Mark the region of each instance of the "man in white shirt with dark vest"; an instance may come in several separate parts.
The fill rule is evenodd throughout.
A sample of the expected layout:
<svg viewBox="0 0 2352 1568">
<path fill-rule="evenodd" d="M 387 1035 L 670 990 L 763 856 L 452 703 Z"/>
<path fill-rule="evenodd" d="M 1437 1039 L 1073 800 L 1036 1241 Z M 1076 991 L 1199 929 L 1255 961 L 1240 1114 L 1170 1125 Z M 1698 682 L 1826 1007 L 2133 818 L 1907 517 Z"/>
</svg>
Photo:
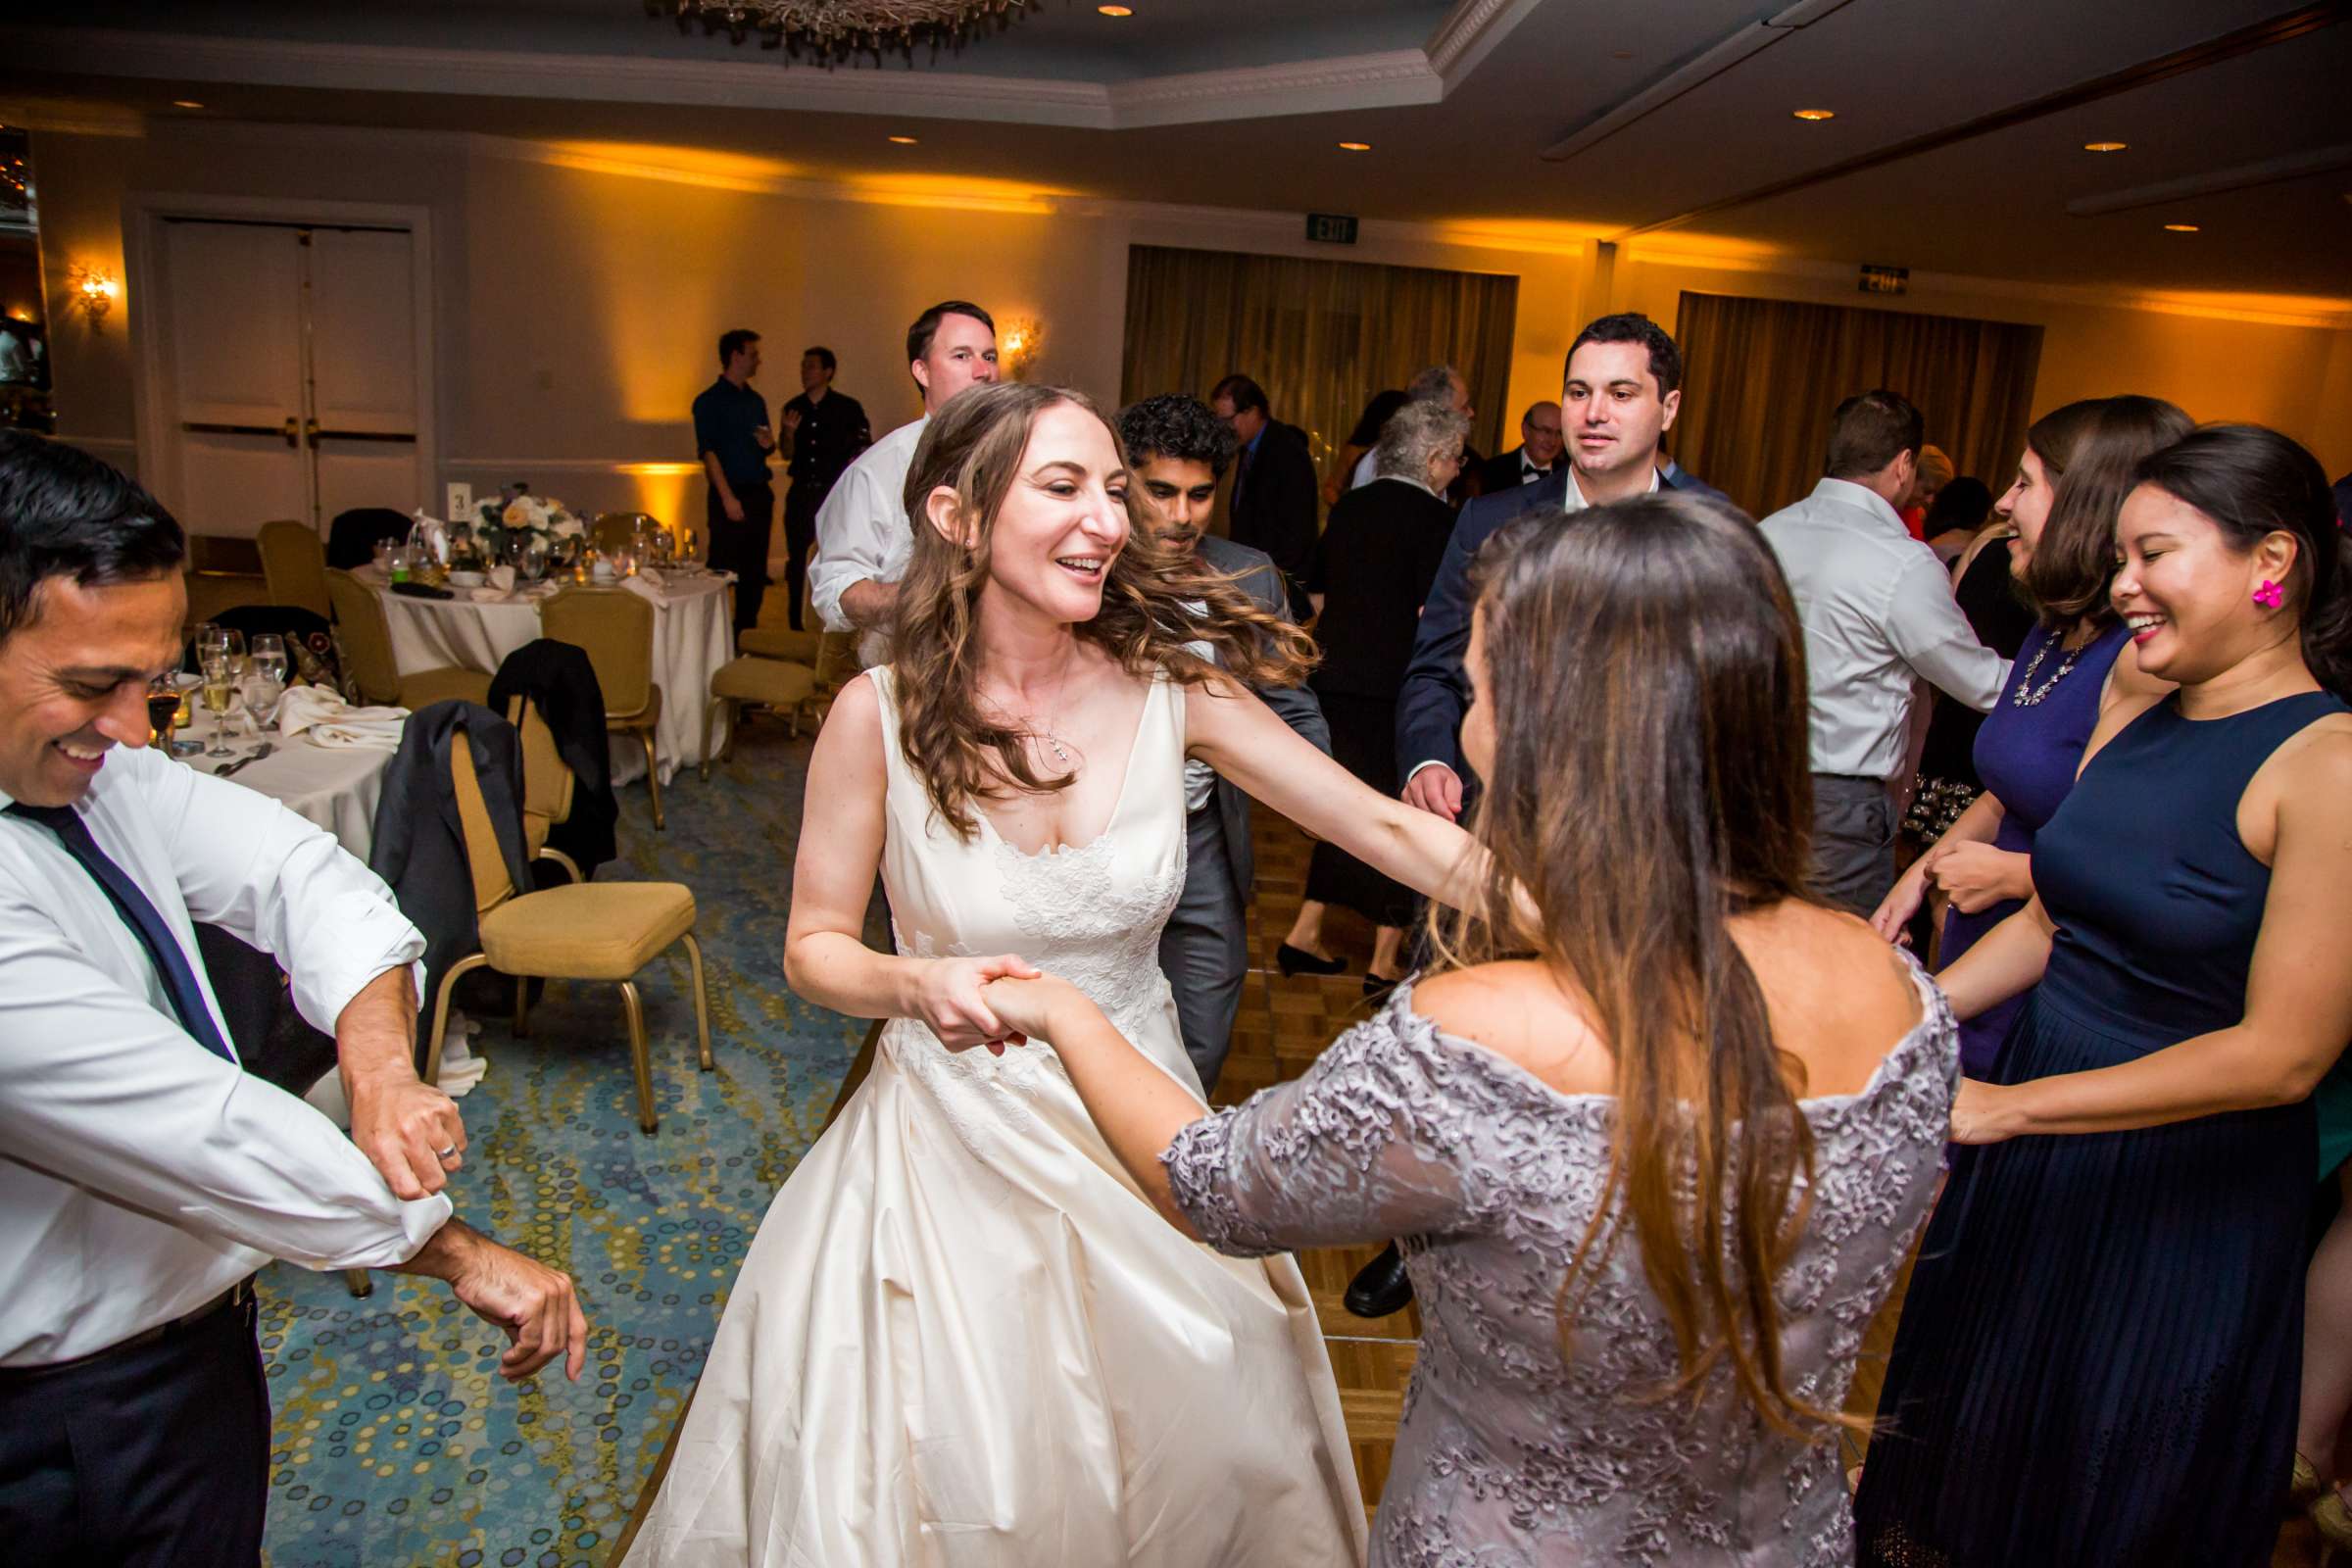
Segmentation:
<svg viewBox="0 0 2352 1568">
<path fill-rule="evenodd" d="M 1925 429 L 1921 412 L 1895 392 L 1879 390 L 1849 398 L 1836 410 L 1822 479 L 1807 498 L 1765 518 L 1760 525 L 1788 582 L 1806 636 L 1814 803 L 1813 880 L 1819 895 L 1867 916 L 1892 887 L 1895 815 L 1888 785 L 1904 766 L 1908 720 L 1917 680 L 1924 679 L 1979 712 L 1990 710 L 2007 674 L 2007 662 L 1979 640 L 1955 601 L 1947 571 L 1930 549 L 1911 536 L 1899 514 L 1913 486 Z"/>
<path fill-rule="evenodd" d="M 262 794 L 195 772 L 148 747 L 147 685 L 180 657 L 185 541 L 177 524 L 142 490 L 95 459 L 34 435 L 0 431 L 0 1558 L 12 1564 L 250 1568 L 260 1557 L 271 1424 L 254 1325 L 252 1275 L 273 1257 L 320 1269 L 382 1268 L 436 1277 L 511 1340 L 501 1370 L 519 1380 L 560 1355 L 577 1377 L 587 1329 L 568 1279 L 456 1222 L 441 1188 L 465 1150 L 455 1105 L 416 1081 L 411 1059 L 421 939 L 377 878 L 327 835 Z M 194 944 L 199 919 L 271 952 L 290 972 L 297 1009 L 333 1036 L 366 1154 L 318 1110 L 241 1068 Z"/>
<path fill-rule="evenodd" d="M 886 657 L 898 587 L 911 554 L 911 525 L 903 494 L 913 454 L 933 415 L 961 390 L 998 379 L 998 353 L 993 318 L 979 305 L 948 300 L 926 309 L 908 328 L 906 343 L 910 374 L 922 393 L 924 412 L 918 419 L 895 429 L 866 449 L 843 473 L 818 512 L 816 554 L 808 569 L 809 599 L 825 625 L 836 632 L 858 631 L 860 665 L 873 665 Z"/>
</svg>

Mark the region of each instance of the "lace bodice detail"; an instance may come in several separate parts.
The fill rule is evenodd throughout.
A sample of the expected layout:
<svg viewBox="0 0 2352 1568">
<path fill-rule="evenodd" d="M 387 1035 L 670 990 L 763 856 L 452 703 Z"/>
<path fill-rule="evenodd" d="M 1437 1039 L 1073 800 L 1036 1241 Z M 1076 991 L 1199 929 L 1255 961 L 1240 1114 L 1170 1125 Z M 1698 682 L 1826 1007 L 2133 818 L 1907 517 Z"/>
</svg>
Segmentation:
<svg viewBox="0 0 2352 1568">
<path fill-rule="evenodd" d="M 1157 959 L 1158 935 L 1181 895 L 1186 865 L 1183 688 L 1162 678 L 1149 692 L 1112 815 L 1093 843 L 1028 855 L 1002 838 L 983 811 L 973 838 L 961 841 L 940 821 L 920 779 L 909 771 L 898 743 L 890 669 L 869 670 L 881 700 L 888 773 L 887 822 L 882 870 L 899 953 L 919 957 L 1013 953 L 1081 988 L 1125 1035 L 1197 1089 L 1197 1077 L 1165 1021 L 1173 1004 Z M 897 1020 L 885 1036 L 901 1065 L 952 1100 L 954 1089 L 979 1087 L 989 1095 L 985 1116 L 961 1100 L 948 1105 L 959 1127 L 981 1142 L 990 1116 L 1016 1126 L 1024 1107 L 1002 1095 L 1038 1073 L 1060 1073 L 1058 1059 L 1047 1049 L 946 1054 L 918 1021 Z"/>
<path fill-rule="evenodd" d="M 1178 1202 L 1210 1244 L 1238 1254 L 1400 1236 L 1425 1325 L 1375 1536 L 1373 1564 L 1433 1568 L 1545 1564 L 1842 1565 L 1852 1562 L 1849 1505 L 1835 1445 L 1779 1438 L 1744 1408 L 1726 1372 L 1704 1384 L 1697 1403 L 1653 1398 L 1679 1369 L 1673 1339 L 1626 1233 L 1581 1306 L 1565 1357 L 1558 1329 L 1558 1293 L 1604 1186 L 1615 1102 L 1611 1096 L 1561 1096 L 1498 1054 L 1445 1034 L 1412 1010 L 1408 986 L 1377 1016 L 1343 1035 L 1304 1075 L 1182 1132 L 1164 1157 Z M 1858 1095 L 1803 1102 L 1816 1138 L 1812 1211 L 1802 1243 L 1780 1281 L 1784 1361 L 1792 1390 L 1818 1406 L 1841 1405 L 1868 1322 L 1886 1298 L 1933 1195 L 1958 1073 L 1954 1024 L 1939 992 L 1914 967 L 1926 1013 Z"/>
</svg>

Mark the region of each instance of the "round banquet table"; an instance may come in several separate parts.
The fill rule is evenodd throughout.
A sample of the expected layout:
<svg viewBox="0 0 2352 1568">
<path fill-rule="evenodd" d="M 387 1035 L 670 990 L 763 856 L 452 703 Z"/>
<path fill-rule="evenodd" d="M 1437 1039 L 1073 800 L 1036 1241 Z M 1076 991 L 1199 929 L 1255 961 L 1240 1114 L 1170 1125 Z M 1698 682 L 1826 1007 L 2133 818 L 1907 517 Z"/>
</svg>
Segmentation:
<svg viewBox="0 0 2352 1568">
<path fill-rule="evenodd" d="M 641 576 L 623 579 L 621 586 L 647 599 L 655 609 L 652 676 L 662 692 L 662 711 L 655 733 L 657 765 L 665 785 L 678 767 L 705 760 L 703 726 L 712 675 L 733 657 L 727 595 L 731 574 L 708 572 L 693 576 L 665 575 L 660 588 Z M 494 674 L 507 656 L 541 636 L 539 606 L 556 591 L 543 584 L 499 600 L 479 600 L 461 588 L 451 600 L 437 600 L 395 594 L 380 586 L 396 666 L 401 674 L 453 665 Z M 622 785 L 643 775 L 643 751 L 633 738 L 617 735 L 612 748 L 613 784 Z M 714 724 L 711 745 L 724 747 L 724 719 Z M 370 568 L 355 574 L 373 585 L 381 583 Z"/>
<path fill-rule="evenodd" d="M 261 741 L 272 743 L 271 753 L 239 766 L 228 781 L 266 794 L 335 836 L 345 850 L 366 863 L 372 848 L 372 826 L 386 769 L 394 754 L 382 749 L 319 746 L 302 734 L 289 739 L 270 726 L 257 741 L 241 717 L 228 742 L 236 756 L 217 759 L 198 754 L 179 760 L 210 774 L 255 757 Z M 192 703 L 192 723 L 176 737 L 212 745 L 214 719 Z"/>
</svg>

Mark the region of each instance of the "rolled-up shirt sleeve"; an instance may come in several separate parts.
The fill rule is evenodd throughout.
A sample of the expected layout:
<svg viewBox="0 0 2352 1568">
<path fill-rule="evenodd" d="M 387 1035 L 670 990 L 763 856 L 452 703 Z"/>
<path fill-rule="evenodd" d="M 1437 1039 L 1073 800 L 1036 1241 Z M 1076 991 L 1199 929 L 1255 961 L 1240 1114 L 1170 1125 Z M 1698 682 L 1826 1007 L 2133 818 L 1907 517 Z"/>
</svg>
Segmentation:
<svg viewBox="0 0 2352 1568">
<path fill-rule="evenodd" d="M 14 891 L 0 898 L 0 1153 L 156 1218 L 315 1268 L 385 1267 L 409 1259 L 451 1216 L 447 1198 L 398 1200 L 358 1149 L 322 1113 L 210 1051 L 74 949 L 51 915 Z M 304 947 L 334 941 L 332 931 L 304 933 Z"/>
<path fill-rule="evenodd" d="M 316 1028 L 332 1035 L 342 1010 L 364 987 L 390 968 L 409 967 L 417 996 L 422 999 L 424 938 L 402 911 L 387 885 L 328 833 L 267 796 L 186 766 L 153 769 L 141 797 L 169 846 L 174 873 L 191 918 L 214 924 L 273 955 L 291 978 L 295 1007 Z"/>
<path fill-rule="evenodd" d="M 885 580 L 889 552 L 882 528 L 901 509 L 898 498 L 884 498 L 870 470 L 854 465 L 830 490 L 816 516 L 816 550 L 808 571 L 809 599 L 826 627 L 840 633 L 856 629 L 842 609 L 842 596 L 859 580 Z"/>
<path fill-rule="evenodd" d="M 1923 552 L 1898 575 L 1886 624 L 1890 642 L 1911 669 L 1964 705 L 1980 712 L 1990 711 L 2008 676 L 2009 663 L 1979 639 L 1954 599 L 1948 575 L 1931 554 Z"/>
<path fill-rule="evenodd" d="M 1431 1041 L 1399 1039 L 1386 1012 L 1346 1032 L 1301 1078 L 1262 1091 L 1244 1104 L 1216 1112 L 1182 1130 L 1162 1156 L 1175 1202 L 1206 1244 L 1239 1256 L 1427 1234 L 1459 1228 L 1478 1208 L 1469 1170 L 1454 1137 L 1444 1130 L 1443 1096 L 1431 1078 Z"/>
</svg>

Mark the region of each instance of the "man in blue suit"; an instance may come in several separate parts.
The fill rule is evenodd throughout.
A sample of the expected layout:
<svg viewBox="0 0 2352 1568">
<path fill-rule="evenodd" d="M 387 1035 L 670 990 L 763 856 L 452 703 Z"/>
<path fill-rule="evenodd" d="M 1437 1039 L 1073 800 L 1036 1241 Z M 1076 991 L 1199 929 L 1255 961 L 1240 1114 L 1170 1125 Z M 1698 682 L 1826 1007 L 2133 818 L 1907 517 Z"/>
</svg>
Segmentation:
<svg viewBox="0 0 2352 1568">
<path fill-rule="evenodd" d="M 1571 343 L 1560 405 L 1565 456 L 1544 478 L 1478 498 L 1463 509 L 1423 611 L 1397 709 L 1398 767 L 1406 803 L 1453 820 L 1461 813 L 1465 788 L 1457 733 L 1469 701 L 1464 660 L 1471 618 L 1468 566 L 1487 538 L 1515 517 L 1544 510 L 1578 511 L 1669 488 L 1724 499 L 1722 494 L 1676 468 L 1664 472 L 1657 442 L 1674 423 L 1681 402 L 1682 363 L 1672 337 L 1643 315 L 1622 313 L 1594 319 Z M 1400 1310 L 1412 1298 L 1411 1284 L 1394 1244 L 1358 1272 L 1343 1298 L 1349 1312 L 1376 1319 Z"/>
<path fill-rule="evenodd" d="M 1397 710 L 1397 750 L 1404 801 L 1452 820 L 1460 813 L 1464 788 L 1457 735 L 1469 696 L 1463 662 L 1469 628 L 1468 568 L 1479 548 L 1499 526 L 1525 514 L 1546 509 L 1580 510 L 1667 488 L 1724 499 L 1721 493 L 1676 468 L 1663 472 L 1657 444 L 1680 411 L 1682 363 L 1672 337 L 1643 315 L 1628 314 L 1598 318 L 1576 337 L 1567 359 L 1560 410 L 1567 459 L 1542 479 L 1473 500 L 1461 513 L 1420 620 Z"/>
</svg>

